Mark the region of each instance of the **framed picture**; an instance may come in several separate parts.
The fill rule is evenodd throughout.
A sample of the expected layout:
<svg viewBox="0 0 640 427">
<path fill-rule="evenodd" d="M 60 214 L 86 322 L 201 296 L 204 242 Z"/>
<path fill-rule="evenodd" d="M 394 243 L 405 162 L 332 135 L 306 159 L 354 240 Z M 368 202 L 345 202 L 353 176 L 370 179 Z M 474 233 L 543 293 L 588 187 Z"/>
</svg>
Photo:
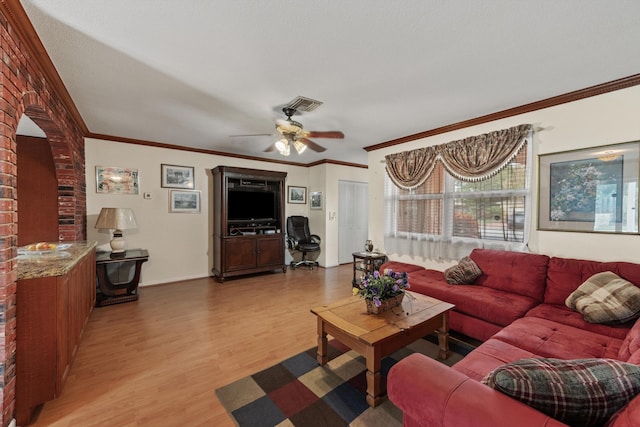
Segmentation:
<svg viewBox="0 0 640 427">
<path fill-rule="evenodd" d="M 306 204 L 306 187 L 288 186 L 288 203 L 295 204 Z"/>
<path fill-rule="evenodd" d="M 310 208 L 312 209 L 319 210 L 323 209 L 323 199 L 322 192 L 311 192 L 310 195 Z"/>
<path fill-rule="evenodd" d="M 138 169 L 113 167 L 96 166 L 96 193 L 105 194 L 118 194 L 137 195 L 139 192 L 139 178 Z"/>
<path fill-rule="evenodd" d="M 161 187 L 169 188 L 194 189 L 194 167 L 181 166 L 165 164 L 161 164 Z"/>
<path fill-rule="evenodd" d="M 538 230 L 631 234 L 638 234 L 638 194 L 640 154 L 640 141 L 631 142 L 543 155 L 539 156 L 539 171 Z"/>
<path fill-rule="evenodd" d="M 170 190 L 169 204 L 170 202 L 169 212 L 174 213 L 200 213 L 200 191 L 196 190 Z"/>
</svg>

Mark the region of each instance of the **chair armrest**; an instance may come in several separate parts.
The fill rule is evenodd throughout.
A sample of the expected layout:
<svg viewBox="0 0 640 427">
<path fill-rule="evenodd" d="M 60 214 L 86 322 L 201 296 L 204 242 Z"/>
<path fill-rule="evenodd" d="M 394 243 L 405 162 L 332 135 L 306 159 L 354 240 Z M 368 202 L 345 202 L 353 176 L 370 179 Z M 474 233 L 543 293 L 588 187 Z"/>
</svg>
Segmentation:
<svg viewBox="0 0 640 427">
<path fill-rule="evenodd" d="M 296 248 L 298 242 L 292 237 L 288 235 L 285 238 L 287 245 L 287 249 L 291 250 Z"/>
<path fill-rule="evenodd" d="M 557 427 L 566 425 L 526 405 L 472 379 L 440 362 L 418 353 L 414 353 L 394 365 L 389 372 L 387 388 L 389 399 L 404 412 L 404 417 L 412 419 L 415 425 L 436 427 L 457 426 L 491 427 L 513 425 L 516 420 L 519 427 Z"/>
<path fill-rule="evenodd" d="M 314 243 L 321 244 L 321 239 L 318 235 L 312 234 L 310 236 L 312 242 Z"/>
</svg>

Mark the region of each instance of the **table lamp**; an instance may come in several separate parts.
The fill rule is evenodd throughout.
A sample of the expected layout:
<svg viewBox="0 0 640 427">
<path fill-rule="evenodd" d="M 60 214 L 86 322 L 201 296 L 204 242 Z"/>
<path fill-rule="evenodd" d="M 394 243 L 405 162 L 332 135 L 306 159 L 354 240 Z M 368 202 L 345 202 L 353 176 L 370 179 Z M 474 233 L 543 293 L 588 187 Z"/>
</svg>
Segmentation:
<svg viewBox="0 0 640 427">
<path fill-rule="evenodd" d="M 126 248 L 126 242 L 123 236 L 122 230 L 127 229 L 133 229 L 137 228 L 135 217 L 133 210 L 129 208 L 102 208 L 95 225 L 95 229 L 114 229 L 113 238 L 110 242 L 113 254 L 123 254 Z"/>
</svg>

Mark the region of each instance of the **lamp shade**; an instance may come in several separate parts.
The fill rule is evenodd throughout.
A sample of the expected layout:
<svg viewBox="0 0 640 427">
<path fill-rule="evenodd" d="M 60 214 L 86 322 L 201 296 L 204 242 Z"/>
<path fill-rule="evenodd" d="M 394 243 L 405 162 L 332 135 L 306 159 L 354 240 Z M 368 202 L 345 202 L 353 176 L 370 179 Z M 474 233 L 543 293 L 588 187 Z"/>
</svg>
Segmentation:
<svg viewBox="0 0 640 427">
<path fill-rule="evenodd" d="M 113 238 L 110 243 L 112 250 L 112 254 L 119 254 L 124 255 L 126 244 L 122 231 L 124 229 L 131 229 L 138 228 L 133 210 L 129 208 L 102 208 L 95 225 L 95 228 L 100 229 L 114 229 Z"/>
<path fill-rule="evenodd" d="M 133 229 L 138 228 L 133 210 L 130 208 L 102 208 L 95 225 L 95 228 L 100 229 L 115 229 L 119 230 L 128 229 Z"/>
</svg>

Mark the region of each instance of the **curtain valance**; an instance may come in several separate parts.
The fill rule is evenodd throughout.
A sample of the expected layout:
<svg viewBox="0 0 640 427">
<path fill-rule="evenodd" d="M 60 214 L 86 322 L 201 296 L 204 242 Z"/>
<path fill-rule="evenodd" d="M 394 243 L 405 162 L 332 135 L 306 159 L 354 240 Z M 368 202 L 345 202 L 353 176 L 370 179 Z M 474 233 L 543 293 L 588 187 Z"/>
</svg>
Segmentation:
<svg viewBox="0 0 640 427">
<path fill-rule="evenodd" d="M 458 179 L 465 181 L 477 181 L 487 179 L 501 171 L 518 153 L 525 143 L 532 129 L 531 124 L 523 124 L 514 127 L 450 142 L 445 144 L 421 148 L 414 150 L 391 154 L 386 156 L 386 170 L 389 176 L 396 186 L 405 189 L 413 189 L 423 184 L 429 177 L 433 171 L 437 161 L 441 161 L 448 172 Z"/>
<path fill-rule="evenodd" d="M 386 156 L 386 169 L 391 179 L 397 187 L 408 189 L 415 188 L 423 184 L 431 174 L 436 164 L 437 153 L 434 147 L 424 147 L 419 149 L 392 154 Z"/>
</svg>

